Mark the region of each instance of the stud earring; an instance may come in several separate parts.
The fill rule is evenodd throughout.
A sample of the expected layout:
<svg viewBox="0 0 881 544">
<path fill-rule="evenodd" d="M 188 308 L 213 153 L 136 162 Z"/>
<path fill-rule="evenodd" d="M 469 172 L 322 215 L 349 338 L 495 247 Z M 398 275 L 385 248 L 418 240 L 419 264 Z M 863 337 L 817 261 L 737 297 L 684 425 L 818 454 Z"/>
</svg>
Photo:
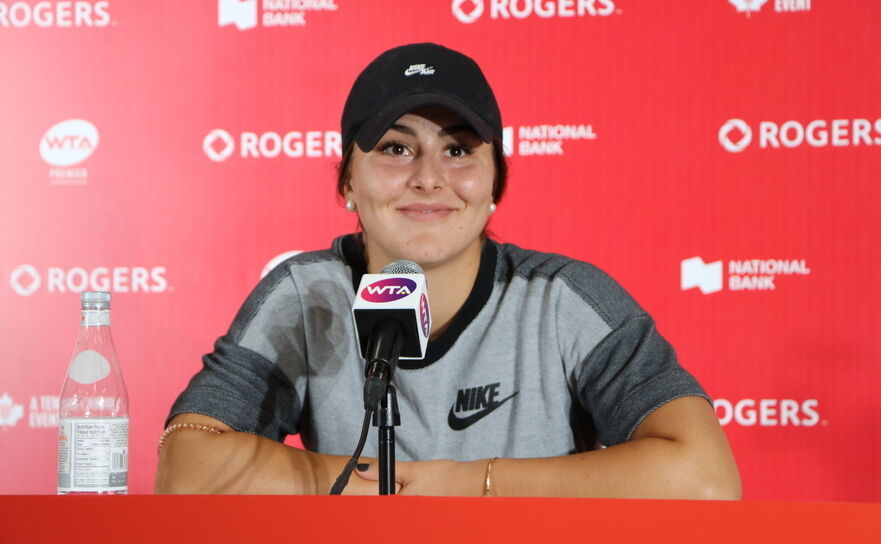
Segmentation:
<svg viewBox="0 0 881 544">
<path fill-rule="evenodd" d="M 355 212 L 356 208 L 356 203 L 352 200 L 347 200 L 345 206 L 348 212 Z"/>
<path fill-rule="evenodd" d="M 489 213 L 492 214 L 496 211 L 497 207 L 495 203 L 490 203 L 489 206 Z"/>
</svg>

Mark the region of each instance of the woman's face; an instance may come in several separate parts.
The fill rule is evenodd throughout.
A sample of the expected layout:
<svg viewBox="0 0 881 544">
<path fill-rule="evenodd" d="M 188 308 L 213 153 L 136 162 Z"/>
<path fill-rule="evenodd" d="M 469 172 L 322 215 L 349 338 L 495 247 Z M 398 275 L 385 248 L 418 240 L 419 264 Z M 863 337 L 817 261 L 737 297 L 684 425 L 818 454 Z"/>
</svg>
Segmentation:
<svg viewBox="0 0 881 544">
<path fill-rule="evenodd" d="M 464 119 L 449 110 L 438 107 L 424 107 L 404 115 L 385 133 L 373 150 L 364 152 L 356 145 L 352 154 L 346 199 L 354 201 L 363 227 L 370 269 L 375 272 L 396 259 L 410 259 L 428 269 L 460 259 L 479 259 L 482 234 L 490 212 L 495 174 L 492 145 L 482 141 Z"/>
</svg>

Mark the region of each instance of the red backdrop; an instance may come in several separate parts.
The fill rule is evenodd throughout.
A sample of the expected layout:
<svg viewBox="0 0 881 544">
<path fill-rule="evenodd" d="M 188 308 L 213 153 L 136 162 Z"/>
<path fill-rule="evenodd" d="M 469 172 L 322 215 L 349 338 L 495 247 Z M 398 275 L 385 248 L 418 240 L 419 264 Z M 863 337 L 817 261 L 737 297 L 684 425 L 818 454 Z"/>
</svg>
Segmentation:
<svg viewBox="0 0 881 544">
<path fill-rule="evenodd" d="M 490 226 L 499 239 L 592 261 L 612 274 L 655 316 L 661 330 L 713 397 L 741 468 L 746 499 L 881 501 L 881 439 L 875 419 L 881 382 L 881 289 L 879 285 L 881 114 L 881 4 L 873 0 L 722 0 L 643 2 L 632 0 L 447 0 L 399 3 L 390 0 L 20 1 L 0 1 L 0 211 L 0 493 L 55 492 L 57 400 L 78 328 L 78 292 L 86 288 L 114 290 L 113 331 L 131 398 L 130 492 L 150 492 L 155 471 L 156 441 L 169 407 L 271 259 L 287 251 L 326 248 L 333 237 L 356 227 L 334 194 L 334 170 L 339 154 L 338 118 L 356 73 L 381 51 L 398 44 L 431 40 L 461 50 L 479 61 L 498 96 L 511 150 L 511 185 Z"/>
</svg>

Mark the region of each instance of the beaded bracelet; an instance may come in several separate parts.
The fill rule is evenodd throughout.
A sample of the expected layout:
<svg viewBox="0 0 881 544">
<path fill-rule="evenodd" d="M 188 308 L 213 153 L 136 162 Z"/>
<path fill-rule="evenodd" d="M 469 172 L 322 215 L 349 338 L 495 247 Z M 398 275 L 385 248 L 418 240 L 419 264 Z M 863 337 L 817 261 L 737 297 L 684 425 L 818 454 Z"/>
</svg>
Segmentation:
<svg viewBox="0 0 881 544">
<path fill-rule="evenodd" d="M 483 496 L 496 496 L 493 489 L 492 478 L 492 468 L 494 463 L 499 457 L 494 457 L 489 460 L 487 465 L 485 479 L 485 483 L 483 492 Z"/>
<path fill-rule="evenodd" d="M 170 425 L 164 430 L 159 439 L 157 453 L 161 453 L 162 448 L 168 436 L 179 430 L 197 430 L 219 435 L 223 433 L 223 431 L 209 425 L 189 422 L 183 422 Z"/>
</svg>

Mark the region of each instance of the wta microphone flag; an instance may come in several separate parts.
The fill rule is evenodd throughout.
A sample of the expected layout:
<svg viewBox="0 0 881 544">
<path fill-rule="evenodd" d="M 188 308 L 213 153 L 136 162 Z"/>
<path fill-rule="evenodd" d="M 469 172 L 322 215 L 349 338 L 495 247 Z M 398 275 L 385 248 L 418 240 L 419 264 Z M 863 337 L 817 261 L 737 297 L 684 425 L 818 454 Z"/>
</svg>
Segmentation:
<svg viewBox="0 0 881 544">
<path fill-rule="evenodd" d="M 424 359 L 431 323 L 425 277 L 421 269 L 415 262 L 403 260 L 394 262 L 386 266 L 381 274 L 365 274 L 362 278 L 354 300 L 352 311 L 361 356 L 365 357 L 369 338 L 377 323 L 386 318 L 392 319 L 401 324 L 404 338 L 400 359 Z"/>
</svg>

